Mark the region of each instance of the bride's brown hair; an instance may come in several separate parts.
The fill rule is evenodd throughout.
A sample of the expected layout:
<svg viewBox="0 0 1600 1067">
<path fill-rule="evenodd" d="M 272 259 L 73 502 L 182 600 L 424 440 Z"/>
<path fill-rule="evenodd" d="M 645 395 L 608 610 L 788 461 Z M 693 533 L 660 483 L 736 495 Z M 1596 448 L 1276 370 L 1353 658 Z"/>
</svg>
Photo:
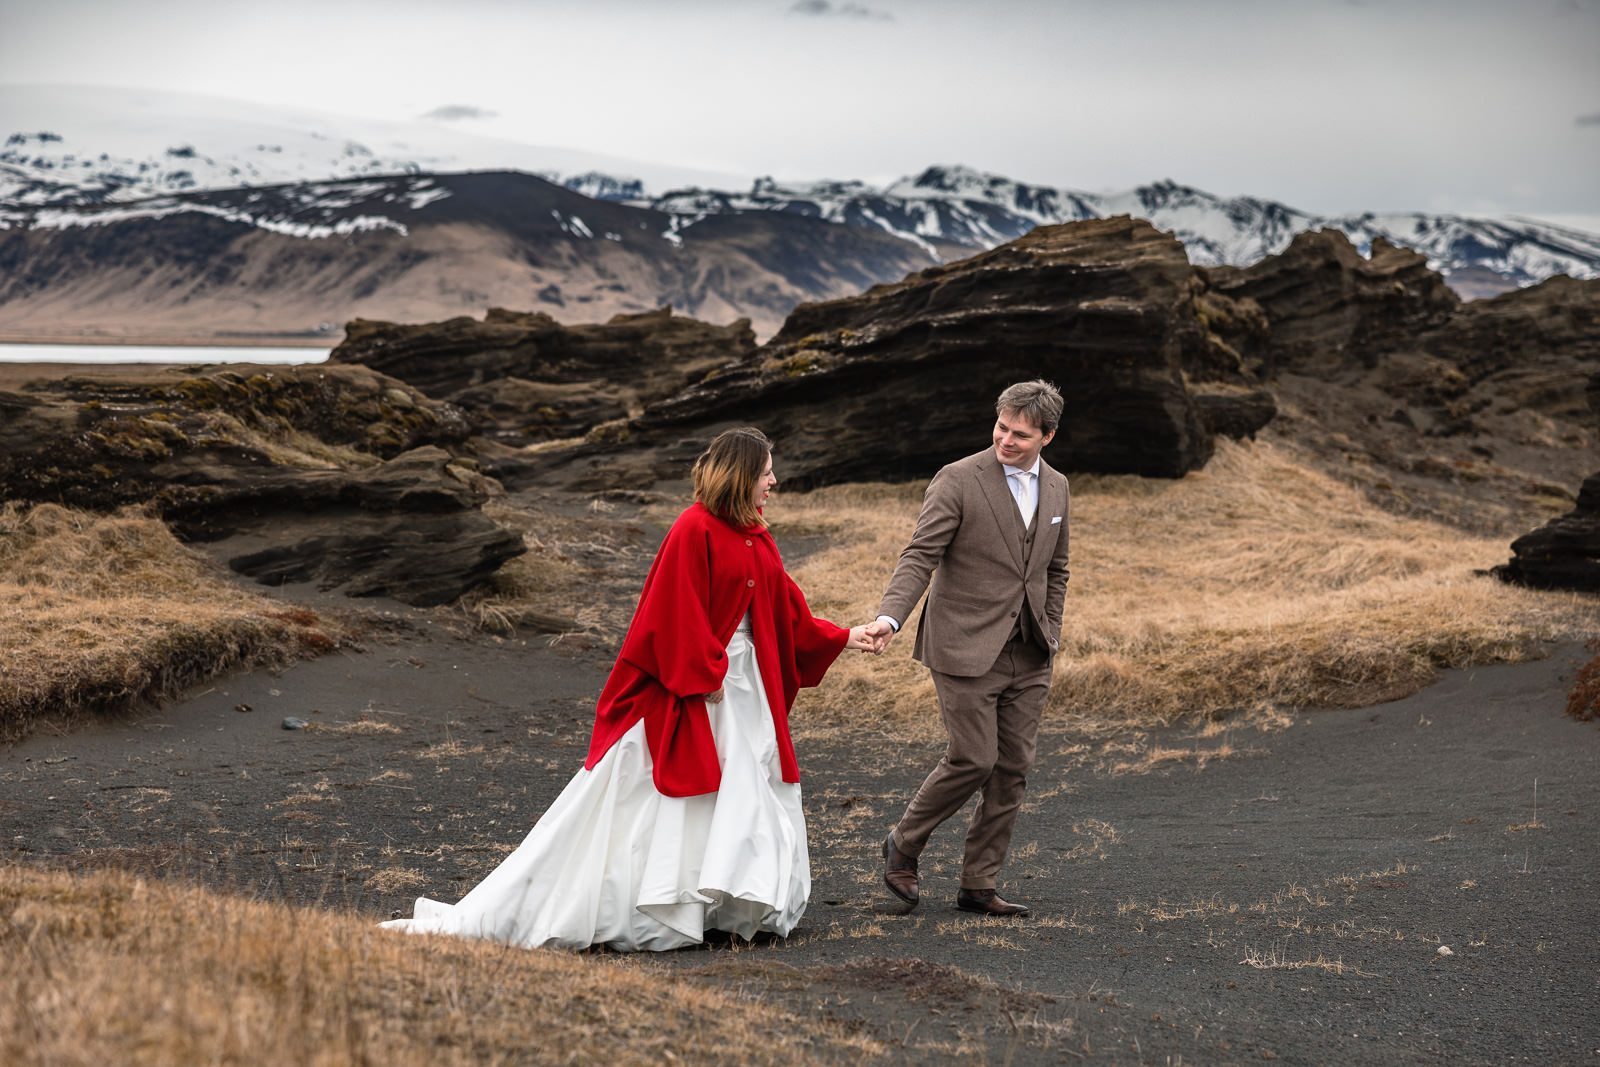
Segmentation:
<svg viewBox="0 0 1600 1067">
<path fill-rule="evenodd" d="M 772 449 L 771 441 L 757 428 L 744 427 L 724 431 L 716 437 L 695 462 L 692 472 L 695 499 L 715 515 L 736 526 L 767 525 L 754 502 L 755 486 L 764 472 Z"/>
</svg>

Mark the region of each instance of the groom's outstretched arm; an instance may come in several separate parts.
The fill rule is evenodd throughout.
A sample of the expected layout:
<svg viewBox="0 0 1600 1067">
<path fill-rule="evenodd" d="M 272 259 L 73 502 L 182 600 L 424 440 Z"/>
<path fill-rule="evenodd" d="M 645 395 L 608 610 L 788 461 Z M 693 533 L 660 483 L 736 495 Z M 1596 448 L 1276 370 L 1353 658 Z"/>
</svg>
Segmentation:
<svg viewBox="0 0 1600 1067">
<path fill-rule="evenodd" d="M 913 536 L 902 551 L 878 609 L 878 615 L 890 617 L 901 627 L 926 591 L 934 571 L 942 560 L 962 521 L 961 495 L 956 477 L 946 468 L 939 472 L 929 484 Z M 881 618 L 875 625 L 884 626 Z"/>
</svg>

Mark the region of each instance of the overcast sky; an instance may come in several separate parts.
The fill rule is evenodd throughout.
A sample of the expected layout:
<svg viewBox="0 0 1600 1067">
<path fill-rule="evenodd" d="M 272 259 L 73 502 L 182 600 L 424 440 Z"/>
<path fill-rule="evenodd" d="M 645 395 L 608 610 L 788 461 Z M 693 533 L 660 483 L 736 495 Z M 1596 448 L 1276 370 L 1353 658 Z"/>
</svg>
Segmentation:
<svg viewBox="0 0 1600 1067">
<path fill-rule="evenodd" d="M 960 163 L 1036 183 L 1106 192 L 1168 177 L 1221 195 L 1262 195 L 1314 213 L 1408 210 L 1523 214 L 1600 225 L 1600 0 L 1083 0 L 291 0 L 0 0 L 0 82 L 131 86 L 190 91 L 395 120 L 424 116 L 484 135 L 750 175 L 887 181 L 935 163 Z"/>
</svg>

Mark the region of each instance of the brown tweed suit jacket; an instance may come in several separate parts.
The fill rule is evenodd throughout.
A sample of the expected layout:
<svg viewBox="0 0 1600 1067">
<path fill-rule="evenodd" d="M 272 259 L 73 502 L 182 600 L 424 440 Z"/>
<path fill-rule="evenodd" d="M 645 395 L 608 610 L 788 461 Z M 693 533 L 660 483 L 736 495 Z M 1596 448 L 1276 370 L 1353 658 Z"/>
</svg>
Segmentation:
<svg viewBox="0 0 1600 1067">
<path fill-rule="evenodd" d="M 928 487 L 914 535 L 901 554 L 878 612 L 904 624 L 926 589 L 928 595 L 914 644 L 914 657 L 939 673 L 971 678 L 991 669 L 1014 629 L 1026 595 L 1035 637 L 1052 655 L 1057 651 L 1069 571 L 1068 564 L 1070 496 L 1067 477 L 1040 461 L 1035 521 L 1025 530 L 1000 462 L 991 448 L 941 468 Z"/>
</svg>

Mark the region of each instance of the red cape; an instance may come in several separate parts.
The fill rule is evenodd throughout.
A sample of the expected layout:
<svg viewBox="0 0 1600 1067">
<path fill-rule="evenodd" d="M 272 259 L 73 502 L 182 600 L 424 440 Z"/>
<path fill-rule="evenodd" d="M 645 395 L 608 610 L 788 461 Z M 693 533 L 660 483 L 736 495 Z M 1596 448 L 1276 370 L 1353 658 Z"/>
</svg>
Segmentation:
<svg viewBox="0 0 1600 1067">
<path fill-rule="evenodd" d="M 643 719 L 658 792 L 668 796 L 691 796 L 717 791 L 722 775 L 703 695 L 719 689 L 728 668 L 726 646 L 747 610 L 751 615 L 753 645 L 775 723 L 783 781 L 798 782 L 799 772 L 788 728 L 788 714 L 799 688 L 816 686 L 848 641 L 848 630 L 812 616 L 802 593 L 786 572 L 771 536 L 763 526 L 734 527 L 696 503 L 677 518 L 655 558 L 617 661 L 599 697 L 586 768 L 591 769 L 633 725 Z"/>
</svg>

